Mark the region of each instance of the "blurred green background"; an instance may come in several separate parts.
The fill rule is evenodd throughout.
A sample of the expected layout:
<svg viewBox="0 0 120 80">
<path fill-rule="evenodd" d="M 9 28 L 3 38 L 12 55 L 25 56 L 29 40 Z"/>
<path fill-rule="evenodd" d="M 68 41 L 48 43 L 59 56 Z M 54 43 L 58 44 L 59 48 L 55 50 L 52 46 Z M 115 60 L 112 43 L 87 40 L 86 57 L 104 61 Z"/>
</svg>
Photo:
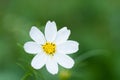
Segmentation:
<svg viewBox="0 0 120 80">
<path fill-rule="evenodd" d="M 0 80 L 120 80 L 120 0 L 0 0 Z M 27 41 L 31 40 L 29 36 L 29 32 L 30 28 L 34 25 L 43 30 L 43 28 L 48 20 L 55 21 L 57 24 L 59 30 L 62 27 L 67 26 L 70 30 L 71 28 L 72 35 L 71 33 L 70 39 L 78 41 L 80 44 L 80 50 L 76 53 L 72 55 L 69 55 L 74 59 L 76 63 L 74 67 L 73 68 L 68 70 L 63 68 L 59 66 L 59 72 L 57 75 L 53 75 L 49 74 L 45 68 L 45 67 L 39 70 L 35 70 L 30 66 L 31 61 L 34 56 L 26 53 L 23 48 L 24 43 Z"/>
</svg>

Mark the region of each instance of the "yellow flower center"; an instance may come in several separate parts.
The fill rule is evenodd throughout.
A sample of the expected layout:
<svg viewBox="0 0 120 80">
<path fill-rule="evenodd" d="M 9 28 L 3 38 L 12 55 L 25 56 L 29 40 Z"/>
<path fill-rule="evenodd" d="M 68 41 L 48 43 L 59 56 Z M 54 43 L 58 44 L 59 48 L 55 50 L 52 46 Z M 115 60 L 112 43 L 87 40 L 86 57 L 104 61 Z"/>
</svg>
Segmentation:
<svg viewBox="0 0 120 80">
<path fill-rule="evenodd" d="M 55 53 L 56 49 L 56 45 L 53 43 L 47 42 L 43 45 L 42 46 L 43 50 L 46 54 L 51 55 L 53 55 Z"/>
</svg>

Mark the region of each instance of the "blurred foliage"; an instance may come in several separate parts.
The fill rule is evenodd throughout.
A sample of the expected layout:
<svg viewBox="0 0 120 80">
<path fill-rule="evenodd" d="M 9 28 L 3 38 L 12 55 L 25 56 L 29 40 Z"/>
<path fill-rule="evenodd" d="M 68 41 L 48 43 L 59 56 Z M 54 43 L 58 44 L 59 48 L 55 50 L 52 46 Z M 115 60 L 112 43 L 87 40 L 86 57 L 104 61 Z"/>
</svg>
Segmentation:
<svg viewBox="0 0 120 80">
<path fill-rule="evenodd" d="M 120 0 L 49 0 L 0 0 L 0 80 L 120 80 Z M 70 30 L 71 28 L 72 35 L 71 33 L 70 39 L 77 40 L 80 44 L 80 49 L 77 53 L 70 55 L 74 58 L 76 63 L 74 67 L 73 68 L 68 70 L 63 68 L 59 66 L 59 72 L 57 75 L 53 75 L 49 74 L 45 68 L 45 67 L 39 70 L 34 70 L 31 66 L 30 64 L 32 59 L 34 55 L 30 55 L 25 52 L 23 48 L 23 44 L 27 41 L 31 40 L 29 36 L 29 32 L 30 28 L 34 25 L 38 27 L 43 30 L 43 27 L 48 20 L 56 21 L 59 30 L 62 26 L 67 26 Z"/>
</svg>

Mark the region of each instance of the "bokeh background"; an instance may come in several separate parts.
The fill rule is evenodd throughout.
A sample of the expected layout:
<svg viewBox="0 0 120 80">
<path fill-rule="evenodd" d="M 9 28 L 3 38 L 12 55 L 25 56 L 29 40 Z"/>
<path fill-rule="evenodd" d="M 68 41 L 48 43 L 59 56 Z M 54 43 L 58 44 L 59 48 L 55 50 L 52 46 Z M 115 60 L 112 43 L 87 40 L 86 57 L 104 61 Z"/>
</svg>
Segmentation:
<svg viewBox="0 0 120 80">
<path fill-rule="evenodd" d="M 0 0 L 0 80 L 120 80 L 120 0 Z M 24 43 L 27 41 L 31 40 L 29 36 L 29 32 L 30 28 L 34 25 L 38 27 L 39 29 L 44 30 L 45 25 L 48 20 L 55 21 L 57 24 L 59 30 L 62 27 L 66 26 L 70 29 L 72 33 L 70 37 L 70 39 L 78 41 L 80 44 L 80 48 L 78 52 L 74 54 L 70 55 L 75 61 L 75 66 L 71 69 L 65 69 L 59 66 L 59 72 L 57 75 L 53 75 L 49 74 L 45 68 L 45 67 L 39 70 L 35 70 L 30 66 L 31 61 L 34 56 L 26 53 L 23 48 Z"/>
</svg>

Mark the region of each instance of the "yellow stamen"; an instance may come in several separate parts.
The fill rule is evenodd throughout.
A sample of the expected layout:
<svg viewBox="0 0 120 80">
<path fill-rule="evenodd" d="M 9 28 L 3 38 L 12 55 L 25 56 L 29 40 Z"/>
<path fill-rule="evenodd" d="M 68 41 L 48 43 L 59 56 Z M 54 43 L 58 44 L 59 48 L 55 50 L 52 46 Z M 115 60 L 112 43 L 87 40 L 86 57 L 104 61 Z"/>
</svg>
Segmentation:
<svg viewBox="0 0 120 80">
<path fill-rule="evenodd" d="M 43 50 L 46 54 L 53 55 L 56 51 L 56 45 L 53 43 L 47 42 L 43 45 L 42 46 Z"/>
</svg>

